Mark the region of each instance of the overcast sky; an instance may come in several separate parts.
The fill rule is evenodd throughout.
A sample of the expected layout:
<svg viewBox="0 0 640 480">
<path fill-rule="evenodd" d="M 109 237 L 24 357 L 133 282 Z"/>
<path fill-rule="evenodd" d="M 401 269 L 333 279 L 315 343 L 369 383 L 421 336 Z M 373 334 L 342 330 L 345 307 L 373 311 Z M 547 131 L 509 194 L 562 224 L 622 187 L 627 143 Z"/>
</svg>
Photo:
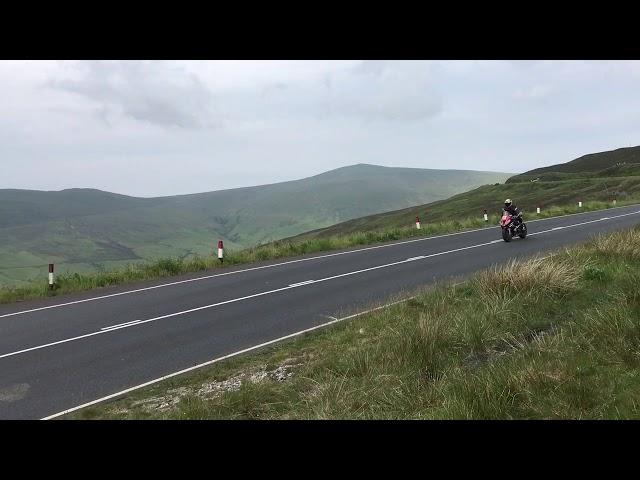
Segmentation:
<svg viewBox="0 0 640 480">
<path fill-rule="evenodd" d="M 640 144 L 640 61 L 305 61 L 0 61 L 0 187 L 48 190 L 87 187 L 140 196 L 183 194 L 291 180 L 358 163 L 425 168 L 449 168 L 517 172 L 570 160 L 584 154 Z"/>
</svg>

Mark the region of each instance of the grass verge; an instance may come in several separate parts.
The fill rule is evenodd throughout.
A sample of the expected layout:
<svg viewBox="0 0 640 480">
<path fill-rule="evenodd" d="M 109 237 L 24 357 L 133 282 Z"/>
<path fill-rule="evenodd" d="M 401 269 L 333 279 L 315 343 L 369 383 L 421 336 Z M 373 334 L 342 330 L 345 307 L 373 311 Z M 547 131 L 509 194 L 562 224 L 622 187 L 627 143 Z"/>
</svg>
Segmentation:
<svg viewBox="0 0 640 480">
<path fill-rule="evenodd" d="M 0 288 L 0 304 L 77 292 L 147 280 L 160 279 L 188 273 L 194 273 L 261 261 L 265 261 L 302 255 L 405 239 L 424 237 L 475 229 L 497 224 L 499 216 L 491 215 L 487 223 L 481 218 L 470 218 L 422 224 L 419 231 L 415 227 L 393 228 L 371 231 L 352 233 L 324 238 L 312 238 L 300 240 L 283 240 L 238 251 L 226 251 L 223 265 L 214 257 L 168 258 L 146 263 L 129 264 L 121 268 L 92 274 L 71 273 L 57 276 L 55 290 L 49 291 L 45 272 L 41 281 L 34 281 L 24 286 Z M 607 202 L 592 201 L 584 203 L 580 210 L 575 206 L 554 206 L 546 208 L 542 213 L 525 215 L 525 220 L 540 219 L 575 213 L 609 209 L 614 206 Z M 638 201 L 630 200 L 619 202 L 617 206 L 631 205 Z"/>
<path fill-rule="evenodd" d="M 485 270 L 462 284 L 437 286 L 406 301 L 254 353 L 226 360 L 203 369 L 136 391 L 121 399 L 89 407 L 67 417 L 79 419 L 531 419 L 640 419 L 640 227 L 594 238 L 585 244 L 557 252 L 548 258 L 514 262 Z"/>
</svg>

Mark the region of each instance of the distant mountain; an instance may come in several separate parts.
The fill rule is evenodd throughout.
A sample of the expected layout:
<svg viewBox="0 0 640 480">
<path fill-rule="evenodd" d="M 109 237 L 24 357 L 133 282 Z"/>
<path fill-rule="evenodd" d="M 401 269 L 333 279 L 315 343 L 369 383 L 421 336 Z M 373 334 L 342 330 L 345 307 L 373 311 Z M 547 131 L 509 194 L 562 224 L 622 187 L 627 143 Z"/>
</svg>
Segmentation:
<svg viewBox="0 0 640 480">
<path fill-rule="evenodd" d="M 58 191 L 0 190 L 0 284 L 14 283 L 40 274 L 48 262 L 55 262 L 64 270 L 86 272 L 139 260 L 171 256 L 208 255 L 219 238 L 230 248 L 240 248 L 294 235 L 354 218 L 442 199 L 484 184 L 502 182 L 510 176 L 506 173 L 385 167 L 365 164 L 359 164 L 330 171 L 305 179 L 267 185 L 168 197 L 138 198 L 90 189 L 74 189 Z"/>
</svg>

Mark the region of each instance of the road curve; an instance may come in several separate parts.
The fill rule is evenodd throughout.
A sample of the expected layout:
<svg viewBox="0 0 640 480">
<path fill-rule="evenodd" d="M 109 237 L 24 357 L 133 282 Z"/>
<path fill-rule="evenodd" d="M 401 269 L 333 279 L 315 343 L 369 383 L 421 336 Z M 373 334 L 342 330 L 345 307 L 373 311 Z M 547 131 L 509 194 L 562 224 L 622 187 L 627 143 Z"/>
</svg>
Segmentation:
<svg viewBox="0 0 640 480">
<path fill-rule="evenodd" d="M 47 299 L 0 306 L 0 419 L 32 419 L 45 418 L 192 367 L 336 321 L 383 303 L 389 298 L 435 281 L 464 275 L 513 258 L 522 258 L 585 240 L 593 234 L 631 227 L 640 223 L 640 206 L 634 205 L 601 211 L 527 222 L 530 235 L 525 240 L 515 239 L 510 243 L 502 242 L 498 227 L 433 237 L 428 237 L 233 268 L 213 273 L 184 276 Z"/>
</svg>

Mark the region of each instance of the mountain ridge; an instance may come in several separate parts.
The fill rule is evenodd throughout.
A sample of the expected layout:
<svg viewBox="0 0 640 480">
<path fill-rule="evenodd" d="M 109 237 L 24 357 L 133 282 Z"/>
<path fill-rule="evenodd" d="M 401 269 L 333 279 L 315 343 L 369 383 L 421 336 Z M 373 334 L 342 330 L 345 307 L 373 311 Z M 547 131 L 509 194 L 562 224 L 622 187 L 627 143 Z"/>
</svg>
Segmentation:
<svg viewBox="0 0 640 480">
<path fill-rule="evenodd" d="M 302 179 L 265 185 L 180 195 L 144 198 L 88 188 L 75 188 L 52 191 L 9 189 L 0 190 L 0 283 L 7 283 L 11 277 L 20 282 L 38 273 L 37 266 L 52 262 L 71 271 L 88 272 L 142 259 L 150 260 L 172 256 L 210 255 L 217 240 L 223 240 L 227 248 L 238 249 L 294 235 L 372 213 L 388 211 L 446 197 L 479 185 L 504 181 L 511 174 L 495 172 L 438 170 L 380 166 L 368 164 L 356 164 Z"/>
</svg>

